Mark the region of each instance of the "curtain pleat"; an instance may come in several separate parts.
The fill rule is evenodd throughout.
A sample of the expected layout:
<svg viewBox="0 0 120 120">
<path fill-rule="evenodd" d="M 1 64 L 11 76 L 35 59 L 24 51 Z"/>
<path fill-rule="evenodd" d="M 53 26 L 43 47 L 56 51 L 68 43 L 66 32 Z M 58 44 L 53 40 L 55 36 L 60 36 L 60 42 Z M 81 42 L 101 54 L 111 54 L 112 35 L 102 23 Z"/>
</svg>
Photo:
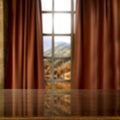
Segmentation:
<svg viewBox="0 0 120 120">
<path fill-rule="evenodd" d="M 44 103 L 43 105 L 44 97 L 44 92 L 41 90 L 5 90 L 4 93 L 5 102 L 4 107 L 4 116 L 7 117 L 36 117 L 43 116 L 44 114 Z"/>
<path fill-rule="evenodd" d="M 8 33 L 9 37 L 8 44 L 8 51 L 7 58 L 5 83 L 5 89 L 13 89 L 5 93 L 5 115 L 8 116 L 39 116 L 43 115 L 43 92 L 37 92 L 41 89 L 44 89 L 44 84 L 43 53 L 42 29 L 42 27 L 41 0 L 9 0 L 9 28 Z M 37 89 L 36 91 L 32 89 Z M 16 90 L 19 89 L 21 90 Z"/>
<path fill-rule="evenodd" d="M 73 53 L 73 84 L 72 84 L 74 89 L 119 89 L 120 69 L 120 57 L 119 52 L 120 44 L 119 31 L 120 33 L 119 26 L 120 22 L 119 21 L 119 13 L 120 8 L 119 5 L 119 0 L 77 0 L 76 21 L 76 29 L 74 42 Z"/>
<path fill-rule="evenodd" d="M 107 92 L 109 90 L 119 90 L 120 88 L 120 11 L 120 0 L 75 0 L 77 1 L 76 6 L 77 4 L 76 11 L 76 28 L 75 35 L 73 43 L 74 43 L 73 48 L 73 65 L 72 88 L 75 89 L 79 89 L 79 91 L 84 90 L 96 91 L 102 90 Z M 117 93 L 112 96 L 112 95 L 104 93 L 100 96 L 101 95 L 94 94 L 91 92 L 92 93 L 87 96 L 87 100 L 79 96 L 78 99 L 74 99 L 74 94 L 73 97 L 73 104 L 77 107 L 73 107 L 73 111 L 75 114 L 75 112 L 81 115 L 85 115 L 86 110 L 88 110 L 87 116 L 88 115 L 118 115 L 119 107 L 119 96 Z M 90 102 L 90 105 L 85 105 L 85 104 Z M 94 108 L 98 109 L 96 110 L 98 111 L 93 111 Z M 94 101 L 94 103 L 91 102 Z"/>
<path fill-rule="evenodd" d="M 40 89 L 44 88 L 44 84 L 43 75 L 44 77 L 43 70 L 43 49 L 42 32 L 42 28 L 41 9 L 41 4 L 39 0 L 33 1 L 35 0 L 10 0 L 9 23 L 9 38 L 7 64 L 6 71 L 5 88 L 10 89 Z"/>
</svg>

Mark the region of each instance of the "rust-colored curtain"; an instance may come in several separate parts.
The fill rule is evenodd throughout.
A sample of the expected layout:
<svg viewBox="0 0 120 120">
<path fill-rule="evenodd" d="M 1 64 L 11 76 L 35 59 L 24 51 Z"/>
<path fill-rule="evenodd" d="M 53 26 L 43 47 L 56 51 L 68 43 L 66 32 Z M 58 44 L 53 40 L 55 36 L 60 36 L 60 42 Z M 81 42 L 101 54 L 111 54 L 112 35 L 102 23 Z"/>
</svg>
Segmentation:
<svg viewBox="0 0 120 120">
<path fill-rule="evenodd" d="M 6 71 L 5 88 L 10 89 L 41 89 L 44 87 L 43 74 L 43 55 L 42 32 L 41 5 L 40 0 L 9 0 L 9 9 L 10 7 L 9 14 L 9 35 L 8 40 L 9 38 L 8 49 L 8 55 L 7 60 Z"/>
<path fill-rule="evenodd" d="M 76 30 L 74 42 L 74 46 L 73 51 L 74 49 L 73 62 L 73 88 L 76 89 L 119 89 L 120 87 L 120 35 L 120 0 L 77 0 L 76 19 Z"/>
<path fill-rule="evenodd" d="M 44 96 L 42 89 L 44 88 L 43 69 L 43 50 L 42 31 L 41 4 L 41 0 L 8 0 L 9 2 L 9 16 L 8 45 L 8 52 L 7 56 L 6 73 L 5 80 L 4 85 L 5 83 L 5 89 L 11 89 L 9 90 L 5 90 L 5 116 L 35 116 L 39 116 L 43 115 L 43 100 Z"/>
<path fill-rule="evenodd" d="M 77 2 L 76 15 L 76 29 L 74 38 L 73 57 L 73 73 L 72 80 L 73 78 L 72 87 L 74 89 L 78 89 L 81 91 L 86 89 L 88 90 L 95 91 L 102 90 L 106 90 L 106 91 L 111 89 L 118 90 L 120 89 L 120 0 L 76 0 Z M 74 103 L 73 112 L 80 115 L 85 115 L 85 112 L 87 112 L 87 115 L 116 115 L 116 110 L 118 113 L 119 109 L 119 104 L 118 100 L 119 96 L 116 94 L 115 96 L 111 97 L 110 96 L 112 95 L 106 94 L 101 97 L 93 92 L 90 92 L 87 97 L 82 97 L 78 94 L 78 98 L 75 99 L 73 94 L 73 105 Z M 97 110 L 93 112 L 91 112 L 94 108 L 95 106 Z M 115 98 L 113 101 L 113 97 Z M 84 105 L 87 104 L 88 106 Z"/>
</svg>

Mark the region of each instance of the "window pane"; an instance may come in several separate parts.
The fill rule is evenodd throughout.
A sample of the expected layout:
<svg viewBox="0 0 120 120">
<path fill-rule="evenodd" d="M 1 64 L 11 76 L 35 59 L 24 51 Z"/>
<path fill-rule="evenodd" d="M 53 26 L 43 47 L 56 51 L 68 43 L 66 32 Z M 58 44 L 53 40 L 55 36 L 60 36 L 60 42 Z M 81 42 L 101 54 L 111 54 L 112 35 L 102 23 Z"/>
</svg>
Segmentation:
<svg viewBox="0 0 120 120">
<path fill-rule="evenodd" d="M 57 57 L 70 57 L 71 53 L 71 37 L 67 36 L 56 36 L 55 39 L 55 43 L 54 56 Z"/>
<path fill-rule="evenodd" d="M 50 59 L 44 59 L 44 79 L 47 80 L 51 80 L 52 78 L 52 63 Z"/>
<path fill-rule="evenodd" d="M 62 71 L 61 73 L 62 69 L 63 60 L 59 59 L 56 59 L 54 62 L 54 79 L 59 80 L 63 78 L 63 74 Z"/>
<path fill-rule="evenodd" d="M 43 26 L 43 33 L 52 33 L 52 14 L 42 14 L 42 18 Z"/>
<path fill-rule="evenodd" d="M 55 82 L 55 92 L 70 92 L 71 87 L 71 83 L 69 82 Z"/>
<path fill-rule="evenodd" d="M 45 36 L 43 37 L 44 45 L 44 57 L 51 57 L 52 55 L 52 37 L 50 36 Z"/>
<path fill-rule="evenodd" d="M 65 62 L 65 59 L 62 67 L 63 71 L 63 79 L 66 80 L 70 80 L 71 78 L 71 61 L 70 60 L 66 60 Z"/>
<path fill-rule="evenodd" d="M 64 60 L 60 59 L 56 59 L 54 62 L 54 68 L 55 66 L 54 71 L 54 79 L 57 80 L 66 80 L 66 81 L 71 79 L 71 60 L 69 59 Z"/>
<path fill-rule="evenodd" d="M 61 115 L 62 112 L 64 116 L 65 115 L 69 115 L 71 112 L 71 95 L 67 94 L 63 95 L 56 95 L 52 98 L 54 98 L 54 112 L 53 110 L 54 114 L 55 115 Z"/>
<path fill-rule="evenodd" d="M 54 17 L 55 17 L 54 20 L 54 32 L 60 34 L 68 34 L 66 33 L 70 34 L 71 32 L 71 15 L 70 14 L 66 14 L 56 13 Z"/>
<path fill-rule="evenodd" d="M 74 11 L 76 11 L 76 0 L 74 0 Z"/>
<path fill-rule="evenodd" d="M 75 34 L 76 26 L 76 14 L 74 14 L 74 32 Z"/>
<path fill-rule="evenodd" d="M 50 91 L 51 91 L 52 87 L 52 83 L 50 82 L 45 82 L 45 90 Z"/>
<path fill-rule="evenodd" d="M 54 0 L 55 8 L 54 10 L 57 11 L 70 11 L 71 9 L 71 0 Z"/>
<path fill-rule="evenodd" d="M 52 0 L 43 0 L 41 1 L 42 5 L 42 11 L 52 11 Z"/>
</svg>

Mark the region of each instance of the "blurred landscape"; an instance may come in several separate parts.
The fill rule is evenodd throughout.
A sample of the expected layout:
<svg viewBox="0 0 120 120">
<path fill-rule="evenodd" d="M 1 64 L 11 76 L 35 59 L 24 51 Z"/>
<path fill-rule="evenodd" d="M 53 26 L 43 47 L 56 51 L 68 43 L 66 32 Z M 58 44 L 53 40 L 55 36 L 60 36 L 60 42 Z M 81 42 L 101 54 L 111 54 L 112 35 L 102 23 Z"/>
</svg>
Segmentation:
<svg viewBox="0 0 120 120">
<path fill-rule="evenodd" d="M 58 59 L 60 58 L 54 60 L 54 78 L 56 81 L 59 80 L 64 80 L 67 82 L 55 82 L 55 87 L 56 91 L 60 91 L 58 89 L 62 90 L 63 88 L 65 92 L 66 91 L 69 91 L 70 89 L 70 83 L 68 82 L 67 81 L 71 79 L 71 63 L 70 59 L 60 59 L 62 58 Z M 69 44 L 65 42 L 57 42 L 55 48 L 55 54 L 54 52 L 55 57 L 70 57 L 71 52 L 70 49 L 70 44 Z M 44 59 L 44 76 L 45 80 L 52 80 L 52 63 L 51 59 Z M 44 48 L 45 46 L 44 52 L 44 56 L 50 56 L 50 55 L 52 51 L 49 46 L 51 45 L 47 45 L 51 43 L 49 43 L 45 43 Z M 51 89 L 51 83 L 47 83 L 46 85 L 46 89 Z"/>
<path fill-rule="evenodd" d="M 58 57 L 54 59 L 54 81 L 55 79 L 54 86 L 54 92 L 58 93 L 65 92 L 70 92 L 71 88 L 71 82 L 67 81 L 70 80 L 71 80 L 71 60 L 69 58 L 71 55 L 71 44 L 69 42 L 59 41 L 55 41 L 54 56 L 54 57 Z M 65 115 L 69 115 L 71 112 L 71 99 L 70 94 L 63 94 L 59 96 L 53 95 L 55 96 L 47 96 L 45 97 L 44 106 L 44 114 L 47 115 Z M 50 58 L 48 59 L 44 59 L 44 76 L 45 80 L 47 80 L 51 81 L 53 79 L 52 75 L 52 60 Z M 44 57 L 48 57 L 52 57 L 52 46 L 51 39 L 49 36 L 44 42 Z M 46 82 L 45 87 L 47 91 L 51 91 L 53 83 L 51 82 Z M 63 82 L 56 82 L 59 80 L 66 80 Z M 64 57 L 69 57 L 65 59 L 63 59 L 61 58 Z"/>
</svg>

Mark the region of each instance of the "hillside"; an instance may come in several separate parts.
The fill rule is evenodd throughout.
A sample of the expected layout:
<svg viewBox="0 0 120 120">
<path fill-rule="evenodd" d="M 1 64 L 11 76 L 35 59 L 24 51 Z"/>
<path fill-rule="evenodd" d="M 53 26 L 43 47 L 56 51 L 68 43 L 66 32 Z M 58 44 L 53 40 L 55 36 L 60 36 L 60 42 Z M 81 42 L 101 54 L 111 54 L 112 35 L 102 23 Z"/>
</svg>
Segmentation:
<svg viewBox="0 0 120 120">
<path fill-rule="evenodd" d="M 54 62 L 54 79 L 70 80 L 71 78 L 70 72 L 71 68 L 71 63 L 70 59 L 55 59 Z M 70 57 L 71 51 L 70 45 L 68 43 L 62 42 L 58 42 L 55 47 L 54 52 L 55 50 L 54 57 Z M 51 72 L 52 66 L 52 61 L 49 59 L 45 59 L 44 62 L 45 75 L 45 79 L 48 80 L 52 79 L 52 70 Z M 43 50 L 45 50 L 44 53 L 44 57 L 48 57 L 51 56 L 52 50 L 47 48 L 48 43 L 46 43 L 46 48 Z"/>
<path fill-rule="evenodd" d="M 70 53 L 71 53 L 69 44 L 68 44 L 64 42 L 57 42 L 55 45 L 54 52 L 55 50 L 54 56 L 57 57 L 70 57 Z M 45 49 L 44 50 L 44 56 L 46 57 L 50 57 L 52 54 L 52 49 L 49 47 L 51 46 L 50 43 L 44 43 L 47 45 L 44 45 Z"/>
</svg>

